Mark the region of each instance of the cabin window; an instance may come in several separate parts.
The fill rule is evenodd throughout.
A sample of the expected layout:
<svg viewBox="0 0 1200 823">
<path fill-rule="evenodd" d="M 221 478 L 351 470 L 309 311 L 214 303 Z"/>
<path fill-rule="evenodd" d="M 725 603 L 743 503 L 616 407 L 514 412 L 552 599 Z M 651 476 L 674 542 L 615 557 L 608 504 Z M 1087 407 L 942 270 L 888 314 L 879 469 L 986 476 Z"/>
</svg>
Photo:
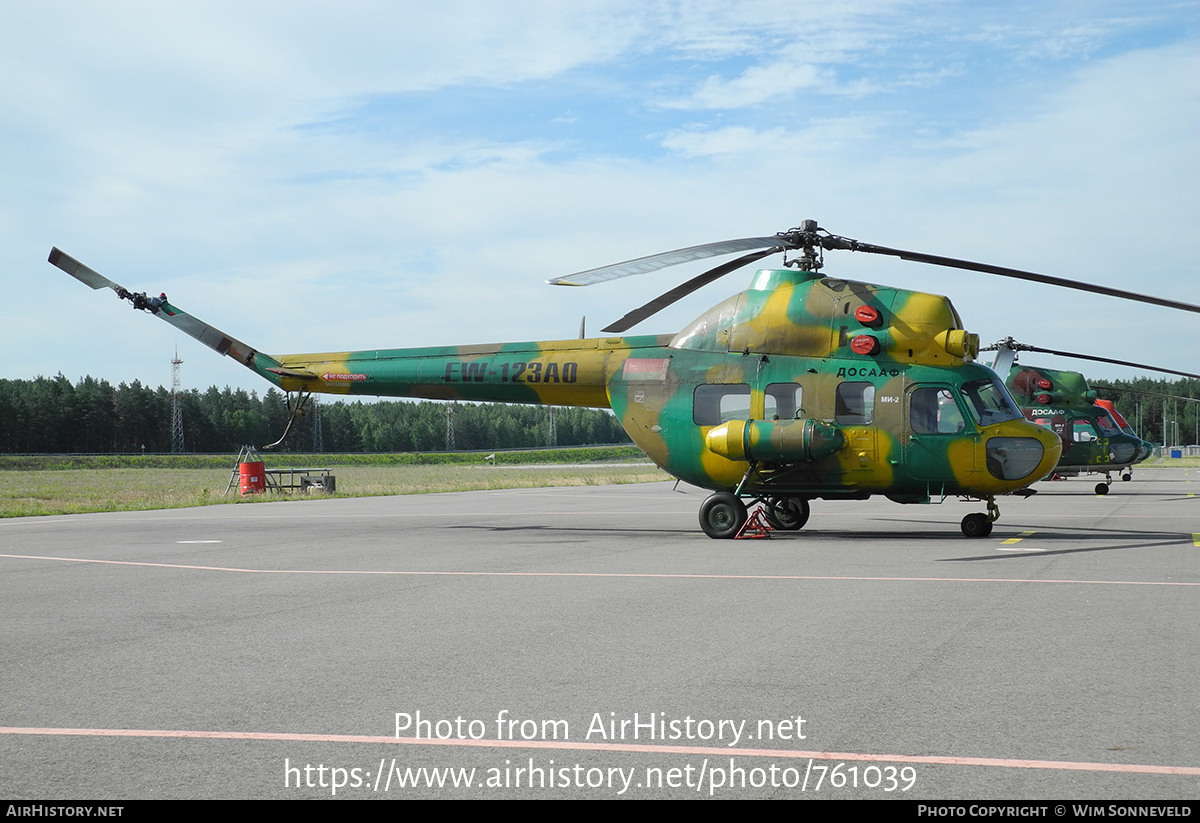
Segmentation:
<svg viewBox="0 0 1200 823">
<path fill-rule="evenodd" d="M 914 434 L 954 434 L 962 432 L 966 427 L 966 422 L 950 389 L 946 387 L 929 386 L 915 388 L 910 395 L 910 425 Z"/>
<path fill-rule="evenodd" d="M 836 391 L 835 422 L 844 425 L 865 425 L 873 422 L 874 410 L 875 388 L 873 384 L 865 382 L 844 382 L 839 384 Z"/>
<path fill-rule="evenodd" d="M 749 384 L 706 384 L 697 386 L 694 393 L 693 416 L 694 422 L 698 425 L 712 426 L 733 420 L 750 419 L 751 390 Z"/>
<path fill-rule="evenodd" d="M 1088 420 L 1082 419 L 1077 419 L 1072 421 L 1072 428 L 1073 438 L 1075 442 L 1092 442 L 1100 438 L 1095 429 Z"/>
<path fill-rule="evenodd" d="M 788 420 L 803 417 L 804 413 L 802 402 L 803 387 L 797 383 L 774 383 L 767 386 L 764 395 L 764 420 Z"/>
</svg>

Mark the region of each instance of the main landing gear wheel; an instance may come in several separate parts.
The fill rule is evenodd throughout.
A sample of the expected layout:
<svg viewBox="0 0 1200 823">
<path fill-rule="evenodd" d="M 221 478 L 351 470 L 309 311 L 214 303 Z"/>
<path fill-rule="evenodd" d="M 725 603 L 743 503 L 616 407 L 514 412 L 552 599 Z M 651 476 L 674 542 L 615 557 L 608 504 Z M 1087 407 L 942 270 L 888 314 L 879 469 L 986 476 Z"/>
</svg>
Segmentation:
<svg viewBox="0 0 1200 823">
<path fill-rule="evenodd" d="M 992 531 L 993 523 L 987 514 L 979 513 L 972 513 L 965 516 L 961 522 L 961 529 L 964 535 L 968 537 L 987 537 Z"/>
<path fill-rule="evenodd" d="M 1095 493 L 1098 495 L 1105 495 L 1109 492 L 1109 488 L 1108 484 L 1103 482 L 1097 484 L 1095 488 Z"/>
<path fill-rule="evenodd" d="M 806 523 L 810 515 L 810 506 L 807 499 L 794 497 L 772 497 L 764 501 L 763 512 L 769 524 L 777 530 L 786 531 L 800 530 Z"/>
<path fill-rule="evenodd" d="M 734 494 L 727 492 L 717 492 L 708 497 L 700 507 L 699 516 L 700 525 L 708 536 L 715 539 L 731 539 L 735 537 L 746 522 L 748 516 L 745 504 Z"/>
</svg>

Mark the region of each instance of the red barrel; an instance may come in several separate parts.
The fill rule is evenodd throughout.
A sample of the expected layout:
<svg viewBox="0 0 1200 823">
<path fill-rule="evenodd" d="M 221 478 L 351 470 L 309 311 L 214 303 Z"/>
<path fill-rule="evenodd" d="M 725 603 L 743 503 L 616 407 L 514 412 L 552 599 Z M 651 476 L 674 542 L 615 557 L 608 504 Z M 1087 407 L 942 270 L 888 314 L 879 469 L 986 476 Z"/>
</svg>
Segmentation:
<svg viewBox="0 0 1200 823">
<path fill-rule="evenodd" d="M 265 492 L 266 487 L 265 478 L 265 465 L 262 461 L 239 463 L 239 484 L 240 492 L 243 496 Z"/>
</svg>

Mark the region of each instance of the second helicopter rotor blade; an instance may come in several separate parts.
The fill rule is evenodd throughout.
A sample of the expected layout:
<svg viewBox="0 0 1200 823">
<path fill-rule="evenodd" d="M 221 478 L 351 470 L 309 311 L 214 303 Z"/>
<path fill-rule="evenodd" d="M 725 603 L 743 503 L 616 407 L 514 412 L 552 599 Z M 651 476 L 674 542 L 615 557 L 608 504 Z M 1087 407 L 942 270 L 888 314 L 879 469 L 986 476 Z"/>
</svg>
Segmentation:
<svg viewBox="0 0 1200 823">
<path fill-rule="evenodd" d="M 669 251 L 575 273 L 546 281 L 550 284 L 581 286 L 648 272 L 688 262 L 750 249 L 761 249 L 765 247 L 781 247 L 779 236 L 745 238 L 716 242 Z"/>
<path fill-rule="evenodd" d="M 1161 367 L 1092 355 L 1068 352 L 1032 346 L 1022 344 L 1017 350 L 1033 352 L 1106 363 L 1162 372 L 1190 378 L 1200 378 L 1200 374 L 1191 373 L 1169 369 Z"/>
<path fill-rule="evenodd" d="M 771 248 L 760 250 L 720 265 L 689 280 L 628 313 L 622 318 L 603 329 L 604 332 L 621 333 L 666 307 L 722 276 L 762 258 L 782 251 L 784 247 L 776 246 Z"/>
</svg>

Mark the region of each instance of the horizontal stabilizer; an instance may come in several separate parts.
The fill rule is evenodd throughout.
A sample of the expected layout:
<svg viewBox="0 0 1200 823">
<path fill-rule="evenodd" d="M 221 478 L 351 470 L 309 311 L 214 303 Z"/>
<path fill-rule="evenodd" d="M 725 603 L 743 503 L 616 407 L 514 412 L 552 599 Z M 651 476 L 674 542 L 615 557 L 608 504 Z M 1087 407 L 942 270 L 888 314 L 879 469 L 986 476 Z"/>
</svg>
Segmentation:
<svg viewBox="0 0 1200 823">
<path fill-rule="evenodd" d="M 281 367 L 277 368 L 272 367 L 265 370 L 284 377 L 289 377 L 306 380 L 314 380 L 318 379 L 318 375 L 310 371 L 291 368 L 285 368 Z"/>
</svg>

